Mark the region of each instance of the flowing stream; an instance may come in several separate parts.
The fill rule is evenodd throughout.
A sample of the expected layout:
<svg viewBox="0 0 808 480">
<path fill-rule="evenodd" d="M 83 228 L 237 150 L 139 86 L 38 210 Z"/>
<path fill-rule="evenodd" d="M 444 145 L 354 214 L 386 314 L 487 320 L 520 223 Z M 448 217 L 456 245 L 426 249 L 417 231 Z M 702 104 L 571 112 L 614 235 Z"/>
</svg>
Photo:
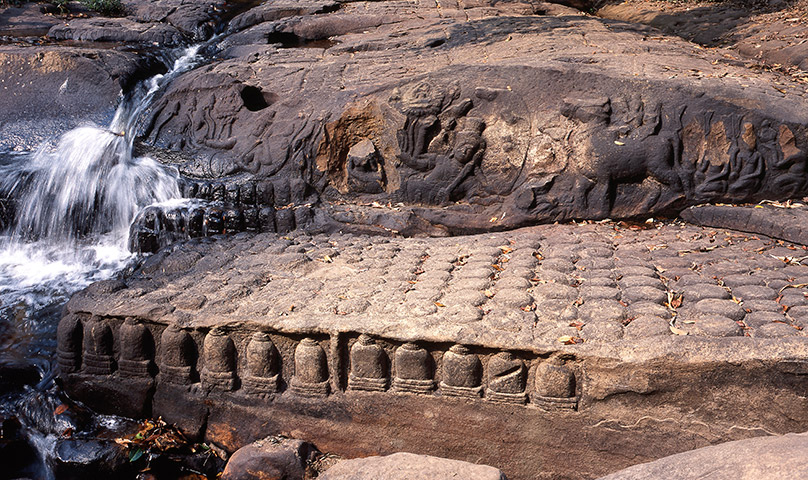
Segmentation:
<svg viewBox="0 0 808 480">
<path fill-rule="evenodd" d="M 158 92 L 174 78 L 200 63 L 199 45 L 167 54 L 169 71 L 141 83 L 123 99 L 108 127 L 88 125 L 74 129 L 28 154 L 0 152 L 0 203 L 8 221 L 0 240 L 0 421 L 19 416 L 22 429 L 36 430 L 32 424 L 42 421 L 31 414 L 32 398 L 47 409 L 61 402 L 46 398 L 53 385 L 52 358 L 61 307 L 71 294 L 95 281 L 113 277 L 134 258 L 127 248 L 128 227 L 138 211 L 149 205 L 176 201 L 180 197 L 177 169 L 165 167 L 149 157 L 133 157 L 133 143 L 140 117 Z M 29 386 L 22 390 L 2 384 L 4 370 L 7 384 L 12 376 L 31 369 L 33 364 L 42 379 L 35 388 Z M 42 452 L 52 448 L 55 435 L 40 429 L 28 439 Z M 35 478 L 53 477 L 44 458 L 40 458 L 40 467 L 36 472 L 20 471 Z M 22 366 L 15 371 L 9 366 Z"/>
</svg>

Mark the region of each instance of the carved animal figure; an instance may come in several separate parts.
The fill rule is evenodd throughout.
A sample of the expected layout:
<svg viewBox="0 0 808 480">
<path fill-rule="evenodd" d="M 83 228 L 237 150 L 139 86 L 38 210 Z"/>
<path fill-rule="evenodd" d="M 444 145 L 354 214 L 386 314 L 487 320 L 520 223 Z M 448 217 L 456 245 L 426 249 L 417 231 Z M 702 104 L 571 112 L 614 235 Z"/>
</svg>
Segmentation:
<svg viewBox="0 0 808 480">
<path fill-rule="evenodd" d="M 589 138 L 589 152 L 578 165 L 579 171 L 589 182 L 581 182 L 575 198 L 591 218 L 605 218 L 609 215 L 614 203 L 618 183 L 640 183 L 646 178 L 651 178 L 673 192 L 684 195 L 684 187 L 677 168 L 680 157 L 680 142 L 677 132 L 662 131 L 662 110 L 660 105 L 648 112 L 641 103 L 635 115 L 626 122 L 614 122 L 610 98 L 592 100 L 568 99 L 562 112 L 567 117 L 581 122 L 584 126 L 582 138 Z M 644 209 L 650 209 L 658 200 L 660 191 L 645 199 Z"/>
</svg>

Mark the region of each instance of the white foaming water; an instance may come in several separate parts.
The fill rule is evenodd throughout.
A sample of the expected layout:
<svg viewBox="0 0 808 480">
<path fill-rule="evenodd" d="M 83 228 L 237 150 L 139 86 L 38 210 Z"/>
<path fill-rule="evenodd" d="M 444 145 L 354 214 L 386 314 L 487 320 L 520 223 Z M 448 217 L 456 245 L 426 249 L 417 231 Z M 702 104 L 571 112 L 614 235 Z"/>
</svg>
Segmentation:
<svg viewBox="0 0 808 480">
<path fill-rule="evenodd" d="M 0 166 L 0 197 L 13 201 L 13 224 L 2 238 L 0 246 L 0 335 L 4 320 L 11 324 L 12 338 L 0 336 L 0 354 L 4 345 L 25 343 L 45 331 L 53 333 L 55 326 L 45 327 L 35 313 L 64 301 L 70 294 L 94 281 L 109 278 L 126 265 L 131 256 L 126 247 L 129 225 L 139 210 L 151 204 L 166 202 L 180 197 L 177 169 L 164 167 L 150 158 L 132 156 L 137 120 L 158 91 L 177 75 L 193 67 L 199 60 L 199 45 L 184 51 L 166 74 L 155 76 L 138 86 L 138 90 L 121 103 L 109 127 L 85 126 L 67 132 L 54 143 L 44 145 L 35 153 L 28 156 L 14 156 L 12 161 Z"/>
</svg>

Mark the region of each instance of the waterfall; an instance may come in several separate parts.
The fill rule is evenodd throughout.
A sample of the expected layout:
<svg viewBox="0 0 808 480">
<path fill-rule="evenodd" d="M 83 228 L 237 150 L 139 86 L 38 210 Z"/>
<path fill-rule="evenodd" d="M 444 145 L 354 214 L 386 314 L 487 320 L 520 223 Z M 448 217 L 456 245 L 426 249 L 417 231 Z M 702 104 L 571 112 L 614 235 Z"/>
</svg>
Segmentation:
<svg viewBox="0 0 808 480">
<path fill-rule="evenodd" d="M 139 210 L 149 205 L 179 199 L 178 172 L 151 159 L 133 156 L 133 144 L 139 120 L 158 92 L 175 77 L 200 63 L 199 45 L 172 54 L 176 59 L 165 74 L 157 75 L 141 83 L 122 100 L 109 127 L 86 125 L 67 132 L 54 141 L 48 142 L 32 154 L 0 154 L 0 206 L 6 207 L 8 224 L 0 242 L 0 356 L 38 357 L 37 353 L 51 351 L 59 305 L 72 293 L 94 281 L 111 277 L 123 268 L 132 257 L 127 248 L 128 227 Z"/>
</svg>

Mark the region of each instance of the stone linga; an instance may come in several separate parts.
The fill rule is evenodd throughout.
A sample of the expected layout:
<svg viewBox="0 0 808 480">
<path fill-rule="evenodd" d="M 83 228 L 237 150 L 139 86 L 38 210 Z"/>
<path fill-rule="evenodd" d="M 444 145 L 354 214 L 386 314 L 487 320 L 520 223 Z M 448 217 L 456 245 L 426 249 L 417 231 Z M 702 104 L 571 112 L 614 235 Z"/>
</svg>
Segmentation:
<svg viewBox="0 0 808 480">
<path fill-rule="evenodd" d="M 247 203 L 225 193 L 233 182 L 254 191 L 258 185 L 272 184 L 275 206 L 314 205 L 315 214 L 296 221 L 326 229 L 353 229 L 373 233 L 462 234 L 579 218 L 602 219 L 674 214 L 688 205 L 710 202 L 742 202 L 798 196 L 806 192 L 805 86 L 774 74 L 750 70 L 726 51 L 705 50 L 647 27 L 585 16 L 567 7 L 517 2 L 461 2 L 461 7 L 433 2 L 342 2 L 306 1 L 291 7 L 271 1 L 236 17 L 218 46 L 220 60 L 179 78 L 154 105 L 152 118 L 142 133 L 158 158 L 162 149 L 182 151 L 189 158 L 178 166 L 188 179 L 186 195 L 226 200 L 260 223 L 252 195 Z M 264 228 L 272 230 L 272 219 L 264 218 Z M 775 78 L 783 88 L 771 88 Z"/>
</svg>

